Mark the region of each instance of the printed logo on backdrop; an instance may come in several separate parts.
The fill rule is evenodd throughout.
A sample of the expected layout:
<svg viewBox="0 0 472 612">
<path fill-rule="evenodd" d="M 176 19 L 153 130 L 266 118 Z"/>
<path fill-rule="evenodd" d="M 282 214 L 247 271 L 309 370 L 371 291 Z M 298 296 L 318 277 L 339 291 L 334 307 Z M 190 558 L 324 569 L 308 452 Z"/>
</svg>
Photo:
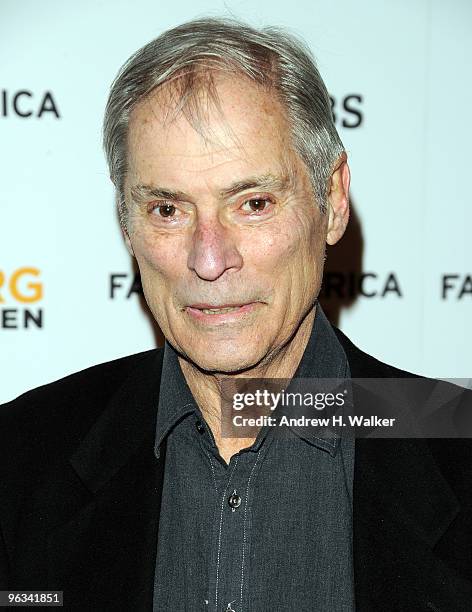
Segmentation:
<svg viewBox="0 0 472 612">
<path fill-rule="evenodd" d="M 452 273 L 442 275 L 441 280 L 441 296 L 442 300 L 460 300 L 469 298 L 472 298 L 472 274 L 464 274 Z"/>
<path fill-rule="evenodd" d="M 403 298 L 403 293 L 398 277 L 393 271 L 383 275 L 372 272 L 337 272 L 329 271 L 325 273 L 320 295 L 323 299 L 341 299 L 357 297 L 372 298 L 384 298 L 391 296 L 398 298 Z M 139 273 L 112 273 L 109 277 L 109 299 L 128 299 L 135 295 L 142 295 L 143 291 Z"/>
<path fill-rule="evenodd" d="M 43 309 L 39 305 L 43 298 L 43 284 L 40 271 L 37 267 L 25 266 L 10 270 L 0 270 L 0 329 L 28 329 L 43 328 Z"/>
<path fill-rule="evenodd" d="M 116 299 L 128 299 L 134 295 L 143 295 L 143 292 L 141 280 L 139 273 L 112 273 L 109 277 L 109 298 L 113 300 Z"/>
<path fill-rule="evenodd" d="M 10 117 L 29 118 L 40 118 L 52 117 L 56 119 L 60 119 L 60 115 L 58 105 L 51 91 L 35 92 L 26 89 L 12 91 L 3 88 L 0 92 L 0 117 L 6 118 Z"/>
<path fill-rule="evenodd" d="M 334 299 L 341 299 L 362 297 L 365 298 L 387 298 L 391 296 L 397 298 L 404 298 L 403 293 L 398 276 L 393 272 L 383 274 L 379 274 L 374 272 L 347 272 L 327 271 L 324 275 L 323 282 L 320 294 L 320 298 L 327 300 Z"/>
<path fill-rule="evenodd" d="M 26 89 L 12 91 L 2 88 L 0 99 L 0 116 L 5 118 L 10 117 L 31 118 L 53 117 L 57 119 L 61 117 L 56 99 L 51 91 L 36 92 Z M 339 127 L 351 129 L 361 127 L 364 120 L 364 115 L 362 109 L 363 95 L 354 93 L 338 97 L 330 95 L 331 107 L 334 122 Z"/>
<path fill-rule="evenodd" d="M 363 98 L 362 94 L 347 94 L 340 97 L 330 96 L 333 120 L 337 127 L 352 129 L 361 127 L 363 125 L 364 115 L 362 110 Z"/>
</svg>

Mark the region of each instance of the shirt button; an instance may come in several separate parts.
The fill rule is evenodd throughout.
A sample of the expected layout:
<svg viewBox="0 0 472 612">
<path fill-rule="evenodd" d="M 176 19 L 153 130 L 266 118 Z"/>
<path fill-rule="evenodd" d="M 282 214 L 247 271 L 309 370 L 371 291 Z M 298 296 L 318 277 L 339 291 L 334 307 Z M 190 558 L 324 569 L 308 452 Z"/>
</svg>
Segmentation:
<svg viewBox="0 0 472 612">
<path fill-rule="evenodd" d="M 195 424 L 197 431 L 201 434 L 202 434 L 206 431 L 205 430 L 204 426 L 200 420 L 197 420 Z"/>
<path fill-rule="evenodd" d="M 228 503 L 230 507 L 231 507 L 233 511 L 241 505 L 241 498 L 237 493 L 235 489 L 228 499 Z"/>
</svg>

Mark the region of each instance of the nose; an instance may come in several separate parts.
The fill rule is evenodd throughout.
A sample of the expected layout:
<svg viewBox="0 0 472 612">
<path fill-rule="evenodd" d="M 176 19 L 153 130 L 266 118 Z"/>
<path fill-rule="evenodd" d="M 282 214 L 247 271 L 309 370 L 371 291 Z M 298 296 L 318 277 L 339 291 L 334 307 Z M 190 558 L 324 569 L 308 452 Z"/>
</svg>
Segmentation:
<svg viewBox="0 0 472 612">
<path fill-rule="evenodd" d="M 192 237 L 192 241 L 187 263 L 188 267 L 196 273 L 201 279 L 211 281 L 217 280 L 221 276 L 229 269 L 239 269 L 242 265 L 242 257 L 238 250 L 234 239 L 234 235 L 230 228 L 224 227 L 216 216 L 203 220 L 199 220 Z"/>
</svg>

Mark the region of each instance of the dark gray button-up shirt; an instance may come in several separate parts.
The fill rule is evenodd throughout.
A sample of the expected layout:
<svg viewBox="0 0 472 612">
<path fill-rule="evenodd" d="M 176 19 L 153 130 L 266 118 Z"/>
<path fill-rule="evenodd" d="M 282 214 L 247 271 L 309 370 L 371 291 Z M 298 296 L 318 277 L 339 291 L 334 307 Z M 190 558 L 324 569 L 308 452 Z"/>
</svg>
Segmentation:
<svg viewBox="0 0 472 612">
<path fill-rule="evenodd" d="M 220 456 L 212 434 L 185 381 L 175 352 L 167 342 L 165 346 L 156 431 L 156 456 L 163 439 L 168 438 L 160 517 L 154 591 L 154 611 L 264 612 L 269 611 L 352 612 L 354 608 L 354 592 L 352 550 L 352 494 L 354 459 L 354 440 L 350 438 L 323 439 L 292 429 L 284 437 L 276 436 L 270 427 L 262 428 L 252 446 L 235 454 L 228 465 Z M 301 378 L 338 378 L 351 376 L 346 356 L 321 308 L 318 304 L 311 336 L 295 376 Z"/>
</svg>

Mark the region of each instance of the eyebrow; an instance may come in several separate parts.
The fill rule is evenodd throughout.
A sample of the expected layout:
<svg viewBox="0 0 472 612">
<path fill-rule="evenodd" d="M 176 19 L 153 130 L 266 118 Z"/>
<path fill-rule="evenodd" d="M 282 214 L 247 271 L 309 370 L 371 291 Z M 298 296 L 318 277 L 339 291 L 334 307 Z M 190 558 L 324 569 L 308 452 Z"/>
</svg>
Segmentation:
<svg viewBox="0 0 472 612">
<path fill-rule="evenodd" d="M 219 194 L 222 199 L 227 198 L 249 189 L 285 192 L 293 185 L 293 179 L 289 174 L 282 176 L 276 176 L 270 173 L 262 175 L 251 177 L 233 183 L 229 186 L 220 190 Z M 134 200 L 139 202 L 153 198 L 159 198 L 176 201 L 189 201 L 193 198 L 184 192 L 179 190 L 174 190 L 164 187 L 145 185 L 144 184 L 131 187 L 131 195 Z"/>
</svg>

